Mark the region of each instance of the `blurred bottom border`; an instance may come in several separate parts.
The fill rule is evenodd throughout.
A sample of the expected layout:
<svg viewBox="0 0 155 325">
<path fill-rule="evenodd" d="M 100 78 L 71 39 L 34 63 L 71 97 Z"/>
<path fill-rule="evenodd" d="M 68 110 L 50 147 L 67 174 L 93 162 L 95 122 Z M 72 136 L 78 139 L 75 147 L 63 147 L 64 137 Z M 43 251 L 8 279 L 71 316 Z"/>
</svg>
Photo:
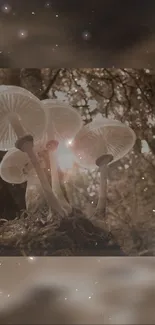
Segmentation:
<svg viewBox="0 0 155 325">
<path fill-rule="evenodd" d="M 2 257 L 0 260 L 0 324 L 154 324 L 155 316 L 154 301 L 155 303 L 155 258 L 149 257 L 44 257 Z"/>
</svg>

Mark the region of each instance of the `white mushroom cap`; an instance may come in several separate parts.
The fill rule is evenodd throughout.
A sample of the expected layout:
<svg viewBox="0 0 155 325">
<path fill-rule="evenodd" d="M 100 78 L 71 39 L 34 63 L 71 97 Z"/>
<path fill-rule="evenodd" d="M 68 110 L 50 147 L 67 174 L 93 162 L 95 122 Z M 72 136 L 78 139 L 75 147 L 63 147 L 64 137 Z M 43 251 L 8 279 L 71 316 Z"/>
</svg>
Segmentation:
<svg viewBox="0 0 155 325">
<path fill-rule="evenodd" d="M 72 144 L 72 149 L 79 159 L 80 164 L 87 168 L 96 168 L 96 160 L 102 156 L 109 154 L 113 156 L 113 160 L 109 164 L 109 165 L 125 156 L 132 148 L 135 144 L 136 136 L 134 132 L 131 128 L 124 124 L 119 121 L 105 118 L 101 119 L 102 121 L 96 120 L 83 127 L 76 136 Z"/>
<path fill-rule="evenodd" d="M 81 117 L 79 113 L 73 108 L 69 105 L 63 102 L 51 99 L 47 99 L 41 101 L 43 105 L 47 120 L 46 130 L 50 129 L 52 125 L 52 127 L 54 131 L 55 139 L 60 140 L 69 140 L 73 138 L 78 132 L 81 128 L 83 124 L 82 118 Z"/>
<path fill-rule="evenodd" d="M 9 122 L 8 118 L 12 113 L 16 115 L 20 121 L 27 134 L 31 134 L 35 140 L 40 139 L 44 131 L 45 125 L 45 114 L 42 108 L 41 101 L 29 91 L 23 88 L 16 86 L 5 86 L 1 85 L 0 88 L 0 150 L 6 150 L 14 147 L 14 144 L 17 139 L 17 136 Z"/>
<path fill-rule="evenodd" d="M 16 184 L 20 184 L 27 181 L 29 173 L 33 171 L 33 167 L 31 163 L 27 154 L 15 148 L 13 148 L 8 151 L 3 158 L 0 164 L 0 175 L 3 180 L 9 183 Z"/>
</svg>

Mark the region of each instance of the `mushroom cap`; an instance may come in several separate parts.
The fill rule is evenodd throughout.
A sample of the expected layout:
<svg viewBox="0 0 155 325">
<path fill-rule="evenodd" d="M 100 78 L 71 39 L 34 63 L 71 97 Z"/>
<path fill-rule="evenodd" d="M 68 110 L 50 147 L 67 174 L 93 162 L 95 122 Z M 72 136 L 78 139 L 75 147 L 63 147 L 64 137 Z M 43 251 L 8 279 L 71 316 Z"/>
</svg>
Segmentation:
<svg viewBox="0 0 155 325">
<path fill-rule="evenodd" d="M 117 161 L 122 158 L 131 150 L 134 145 L 136 140 L 136 136 L 134 132 L 131 128 L 119 121 L 105 118 L 92 122 L 83 127 L 75 137 L 71 147 L 74 153 L 78 157 L 80 164 L 87 168 L 96 168 L 96 160 L 102 156 L 109 154 L 113 156 L 113 160 L 107 165 L 109 165 Z"/>
<path fill-rule="evenodd" d="M 69 140 L 73 138 L 78 132 L 81 128 L 83 124 L 82 118 L 80 114 L 71 106 L 63 102 L 56 100 L 50 99 L 46 99 L 41 101 L 42 102 L 46 117 L 47 121 L 46 128 L 46 130 L 50 129 L 52 125 L 52 127 L 54 131 L 55 138 L 59 141 L 64 140 Z"/>
<path fill-rule="evenodd" d="M 40 100 L 30 92 L 23 88 L 16 86 L 9 86 L 1 85 L 0 88 L 0 150 L 6 150 L 14 147 L 14 143 L 16 142 L 17 138 L 15 133 L 9 122 L 8 117 L 12 113 L 16 114 L 27 134 L 31 134 L 34 138 L 34 140 L 40 139 L 43 134 L 45 127 L 45 114 Z"/>
<path fill-rule="evenodd" d="M 20 184 L 27 181 L 28 179 L 28 173 L 32 171 L 33 167 L 31 163 L 27 154 L 15 148 L 13 148 L 8 151 L 3 158 L 0 164 L 0 175 L 3 180 L 9 183 L 16 184 Z"/>
</svg>

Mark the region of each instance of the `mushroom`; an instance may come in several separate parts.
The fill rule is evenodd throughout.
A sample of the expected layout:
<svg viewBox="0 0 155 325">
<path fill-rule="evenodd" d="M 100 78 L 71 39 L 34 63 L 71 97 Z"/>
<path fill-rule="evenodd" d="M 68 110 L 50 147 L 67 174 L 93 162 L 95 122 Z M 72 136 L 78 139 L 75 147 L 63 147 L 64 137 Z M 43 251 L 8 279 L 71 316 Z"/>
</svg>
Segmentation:
<svg viewBox="0 0 155 325">
<path fill-rule="evenodd" d="M 46 199 L 50 207 L 62 215 L 64 215 L 64 211 L 61 206 L 54 194 L 46 176 L 43 169 L 41 168 L 36 155 L 33 149 L 34 145 L 34 139 L 39 140 L 44 132 L 45 124 L 45 115 L 42 106 L 41 101 L 35 96 L 27 90 L 23 88 L 15 86 L 5 86 L 1 85 L 0 88 L 0 149 L 3 150 L 9 149 L 15 146 L 20 150 L 24 152 L 28 155 L 41 183 Z"/>
<path fill-rule="evenodd" d="M 19 150 L 15 148 L 12 148 L 5 154 L 0 164 L 0 175 L 3 180 L 8 183 L 15 184 L 20 184 L 26 182 L 27 182 L 29 173 L 33 170 L 33 166 L 31 163 L 29 158 L 26 153 L 24 153 Z"/>
<path fill-rule="evenodd" d="M 71 142 L 73 138 L 81 128 L 83 124 L 82 118 L 77 111 L 67 104 L 64 103 L 57 100 L 49 99 L 45 99 L 47 100 L 42 100 L 43 108 L 45 113 L 46 119 L 45 137 L 48 149 L 49 149 L 49 156 L 51 173 L 52 183 L 52 188 L 54 192 L 58 195 L 64 207 L 67 207 L 69 212 L 71 211 L 71 208 L 67 201 L 65 200 L 64 195 L 61 189 L 58 171 L 58 164 L 57 160 L 56 155 L 50 147 L 53 140 L 64 141 L 66 145 Z"/>
<path fill-rule="evenodd" d="M 77 155 L 80 164 L 87 168 L 96 168 L 98 165 L 100 172 L 100 184 L 98 204 L 97 203 L 96 212 L 105 211 L 106 205 L 106 197 L 108 166 L 122 158 L 131 150 L 135 143 L 136 137 L 134 132 L 131 128 L 119 121 L 105 118 L 103 118 L 100 120 L 96 119 L 95 121 L 88 124 L 81 129 L 74 139 L 72 144 L 72 148 L 73 152 Z"/>
<path fill-rule="evenodd" d="M 3 180 L 9 183 L 14 184 L 21 184 L 25 182 L 27 182 L 26 192 L 25 197 L 26 206 L 27 210 L 33 213 L 43 204 L 45 203 L 44 200 L 44 194 L 38 177 L 36 174 L 32 164 L 27 154 L 15 148 L 13 148 L 8 151 L 3 158 L 0 164 L 0 175 Z"/>
</svg>

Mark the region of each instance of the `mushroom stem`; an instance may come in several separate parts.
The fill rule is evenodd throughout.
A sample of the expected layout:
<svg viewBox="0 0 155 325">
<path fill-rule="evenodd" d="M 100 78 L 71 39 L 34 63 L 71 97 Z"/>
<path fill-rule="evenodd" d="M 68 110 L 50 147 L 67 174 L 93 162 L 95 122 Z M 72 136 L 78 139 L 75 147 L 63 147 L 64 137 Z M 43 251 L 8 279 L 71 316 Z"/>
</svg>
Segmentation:
<svg viewBox="0 0 155 325">
<path fill-rule="evenodd" d="M 50 147 L 50 144 L 49 146 L 49 157 L 51 176 L 51 180 L 52 188 L 55 193 L 58 197 L 60 201 L 64 207 L 68 212 L 69 213 L 71 213 L 72 209 L 71 207 L 66 200 L 63 193 L 61 188 L 60 183 L 58 172 L 58 164 L 55 155 L 53 151 Z M 49 129 L 48 127 L 47 133 L 47 137 L 49 140 L 50 143 L 53 140 L 55 140 L 55 130 L 53 125 L 52 122 Z M 48 144 L 47 145 L 48 147 Z"/>
<path fill-rule="evenodd" d="M 43 191 L 40 181 L 37 175 L 35 173 L 33 168 L 33 172 L 29 172 L 29 177 L 28 177 L 26 190 L 25 197 L 26 208 L 28 212 L 33 213 L 34 213 L 39 210 L 39 211 L 45 206 L 46 200 L 43 194 L 44 194 Z"/>
<path fill-rule="evenodd" d="M 49 151 L 50 168 L 51 170 L 51 179 L 52 189 L 56 195 L 57 195 L 65 209 L 67 209 L 68 213 L 71 213 L 72 209 L 68 202 L 66 200 L 63 193 L 61 188 L 60 183 L 58 172 L 58 166 L 56 158 L 53 152 L 51 151 Z"/>
<path fill-rule="evenodd" d="M 18 139 L 15 146 L 20 150 L 25 152 L 27 153 L 34 168 L 37 174 L 41 184 L 46 199 L 50 209 L 51 208 L 52 208 L 58 213 L 62 216 L 64 216 L 64 211 L 59 202 L 55 196 L 49 183 L 45 173 L 43 169 L 41 168 L 38 160 L 33 149 L 33 137 L 28 135 L 25 135 L 25 131 L 17 115 L 13 114 L 10 114 L 9 119 L 9 121 L 16 134 Z"/>
<path fill-rule="evenodd" d="M 109 161 L 110 163 L 113 158 L 112 155 L 104 155 L 97 160 L 96 164 L 99 165 L 100 175 L 100 181 L 99 196 L 98 203 L 96 208 L 96 212 L 100 213 L 104 213 L 105 216 L 106 211 L 106 207 L 107 189 L 107 185 L 108 171 L 108 167 Z"/>
<path fill-rule="evenodd" d="M 96 211 L 100 212 L 104 212 L 105 214 L 106 210 L 106 204 L 107 188 L 107 182 L 108 170 L 108 166 L 104 164 L 105 165 L 100 166 L 100 181 L 99 196 L 98 203 L 96 209 Z"/>
<path fill-rule="evenodd" d="M 31 135 L 27 135 L 27 136 L 21 138 L 17 140 L 16 144 L 16 148 L 26 153 L 27 153 L 34 168 L 42 186 L 45 197 L 50 208 L 52 208 L 62 216 L 64 216 L 64 211 L 55 195 L 54 194 L 44 171 L 40 166 L 39 162 L 35 153 L 33 149 L 33 138 Z"/>
</svg>

